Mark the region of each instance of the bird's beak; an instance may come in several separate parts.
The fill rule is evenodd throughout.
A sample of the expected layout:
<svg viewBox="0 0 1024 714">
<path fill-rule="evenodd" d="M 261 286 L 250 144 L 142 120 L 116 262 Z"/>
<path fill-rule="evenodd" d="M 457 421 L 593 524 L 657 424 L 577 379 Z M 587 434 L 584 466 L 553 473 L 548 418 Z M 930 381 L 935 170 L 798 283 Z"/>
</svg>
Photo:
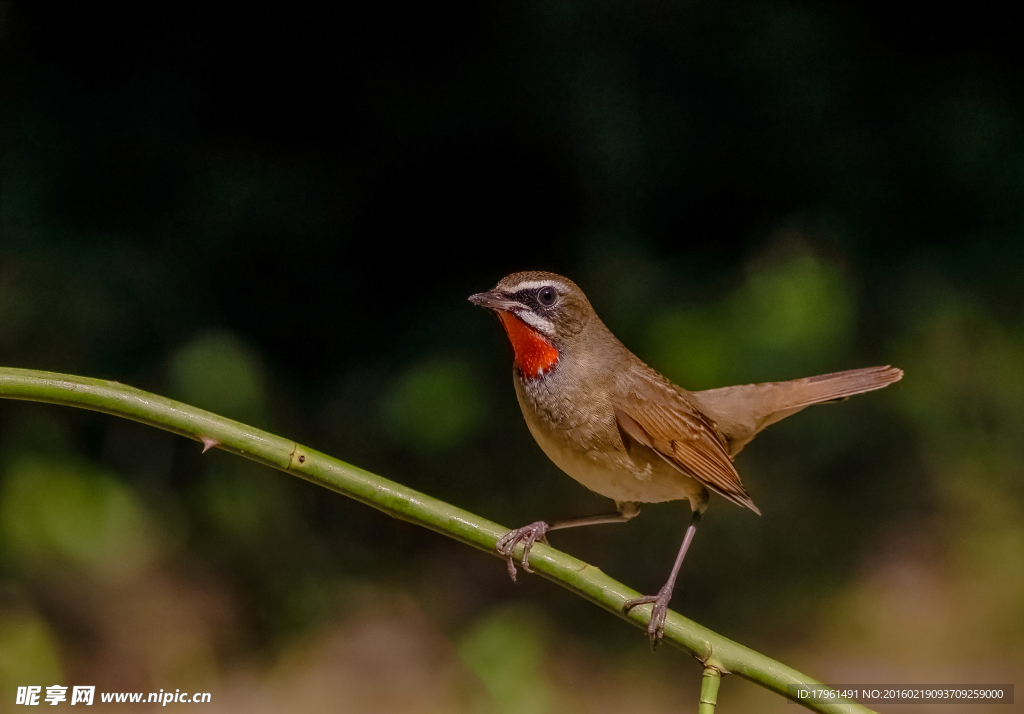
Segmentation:
<svg viewBox="0 0 1024 714">
<path fill-rule="evenodd" d="M 487 292 L 472 295 L 467 299 L 476 305 L 494 310 L 500 310 L 510 312 L 514 309 L 525 307 L 521 304 L 513 300 L 509 300 L 498 293 L 494 292 Z"/>
</svg>

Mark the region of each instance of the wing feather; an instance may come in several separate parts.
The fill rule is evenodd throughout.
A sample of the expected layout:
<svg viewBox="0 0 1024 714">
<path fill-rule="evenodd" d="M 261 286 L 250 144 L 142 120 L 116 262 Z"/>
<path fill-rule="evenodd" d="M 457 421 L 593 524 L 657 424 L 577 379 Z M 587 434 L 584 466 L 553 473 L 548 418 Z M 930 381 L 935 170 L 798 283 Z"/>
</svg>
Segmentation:
<svg viewBox="0 0 1024 714">
<path fill-rule="evenodd" d="M 653 450 L 668 463 L 734 503 L 760 513 L 745 489 L 728 453 L 725 442 L 708 419 L 695 409 L 687 409 L 655 402 L 634 400 L 612 405 L 621 430 L 641 444 Z"/>
</svg>

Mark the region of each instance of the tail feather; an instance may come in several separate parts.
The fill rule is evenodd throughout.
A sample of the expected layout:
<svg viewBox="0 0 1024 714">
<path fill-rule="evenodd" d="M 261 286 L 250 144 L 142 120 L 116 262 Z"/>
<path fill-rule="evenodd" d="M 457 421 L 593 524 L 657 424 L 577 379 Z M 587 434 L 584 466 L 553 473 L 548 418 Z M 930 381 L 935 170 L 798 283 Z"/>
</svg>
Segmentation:
<svg viewBox="0 0 1024 714">
<path fill-rule="evenodd" d="M 883 388 L 903 378 L 903 370 L 889 366 L 856 369 L 772 384 L 783 386 L 776 397 L 777 403 L 773 405 L 776 410 L 806 407 L 818 403 L 843 399 L 853 395 Z"/>
<path fill-rule="evenodd" d="M 762 429 L 813 404 L 841 400 L 856 394 L 881 389 L 903 378 L 903 370 L 889 366 L 849 370 L 788 381 L 734 386 L 692 393 L 700 408 L 715 421 L 716 426 L 729 443 L 730 454 L 735 455 Z"/>
</svg>

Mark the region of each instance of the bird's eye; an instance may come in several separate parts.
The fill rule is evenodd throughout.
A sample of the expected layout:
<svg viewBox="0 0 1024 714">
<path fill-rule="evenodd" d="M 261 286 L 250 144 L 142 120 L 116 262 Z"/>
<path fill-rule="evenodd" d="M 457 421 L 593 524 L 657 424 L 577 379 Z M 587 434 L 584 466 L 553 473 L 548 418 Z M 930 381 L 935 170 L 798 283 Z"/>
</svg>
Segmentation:
<svg viewBox="0 0 1024 714">
<path fill-rule="evenodd" d="M 541 306 L 550 306 L 554 304 L 557 298 L 557 294 L 554 288 L 549 286 L 545 286 L 538 291 L 537 295 L 537 299 Z"/>
</svg>

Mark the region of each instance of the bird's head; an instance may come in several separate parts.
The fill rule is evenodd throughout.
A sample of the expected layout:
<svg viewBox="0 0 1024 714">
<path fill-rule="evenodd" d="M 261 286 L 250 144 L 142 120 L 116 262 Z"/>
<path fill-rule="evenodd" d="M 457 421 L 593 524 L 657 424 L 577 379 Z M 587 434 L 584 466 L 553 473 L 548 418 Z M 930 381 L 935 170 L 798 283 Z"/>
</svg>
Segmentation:
<svg viewBox="0 0 1024 714">
<path fill-rule="evenodd" d="M 473 295 L 468 299 L 475 304 L 492 310 L 498 315 L 513 346 L 517 367 L 524 378 L 530 379 L 542 376 L 555 368 L 560 357 L 596 314 L 581 289 L 572 281 L 553 273 L 532 271 L 511 274 L 500 281 L 491 291 Z"/>
</svg>

